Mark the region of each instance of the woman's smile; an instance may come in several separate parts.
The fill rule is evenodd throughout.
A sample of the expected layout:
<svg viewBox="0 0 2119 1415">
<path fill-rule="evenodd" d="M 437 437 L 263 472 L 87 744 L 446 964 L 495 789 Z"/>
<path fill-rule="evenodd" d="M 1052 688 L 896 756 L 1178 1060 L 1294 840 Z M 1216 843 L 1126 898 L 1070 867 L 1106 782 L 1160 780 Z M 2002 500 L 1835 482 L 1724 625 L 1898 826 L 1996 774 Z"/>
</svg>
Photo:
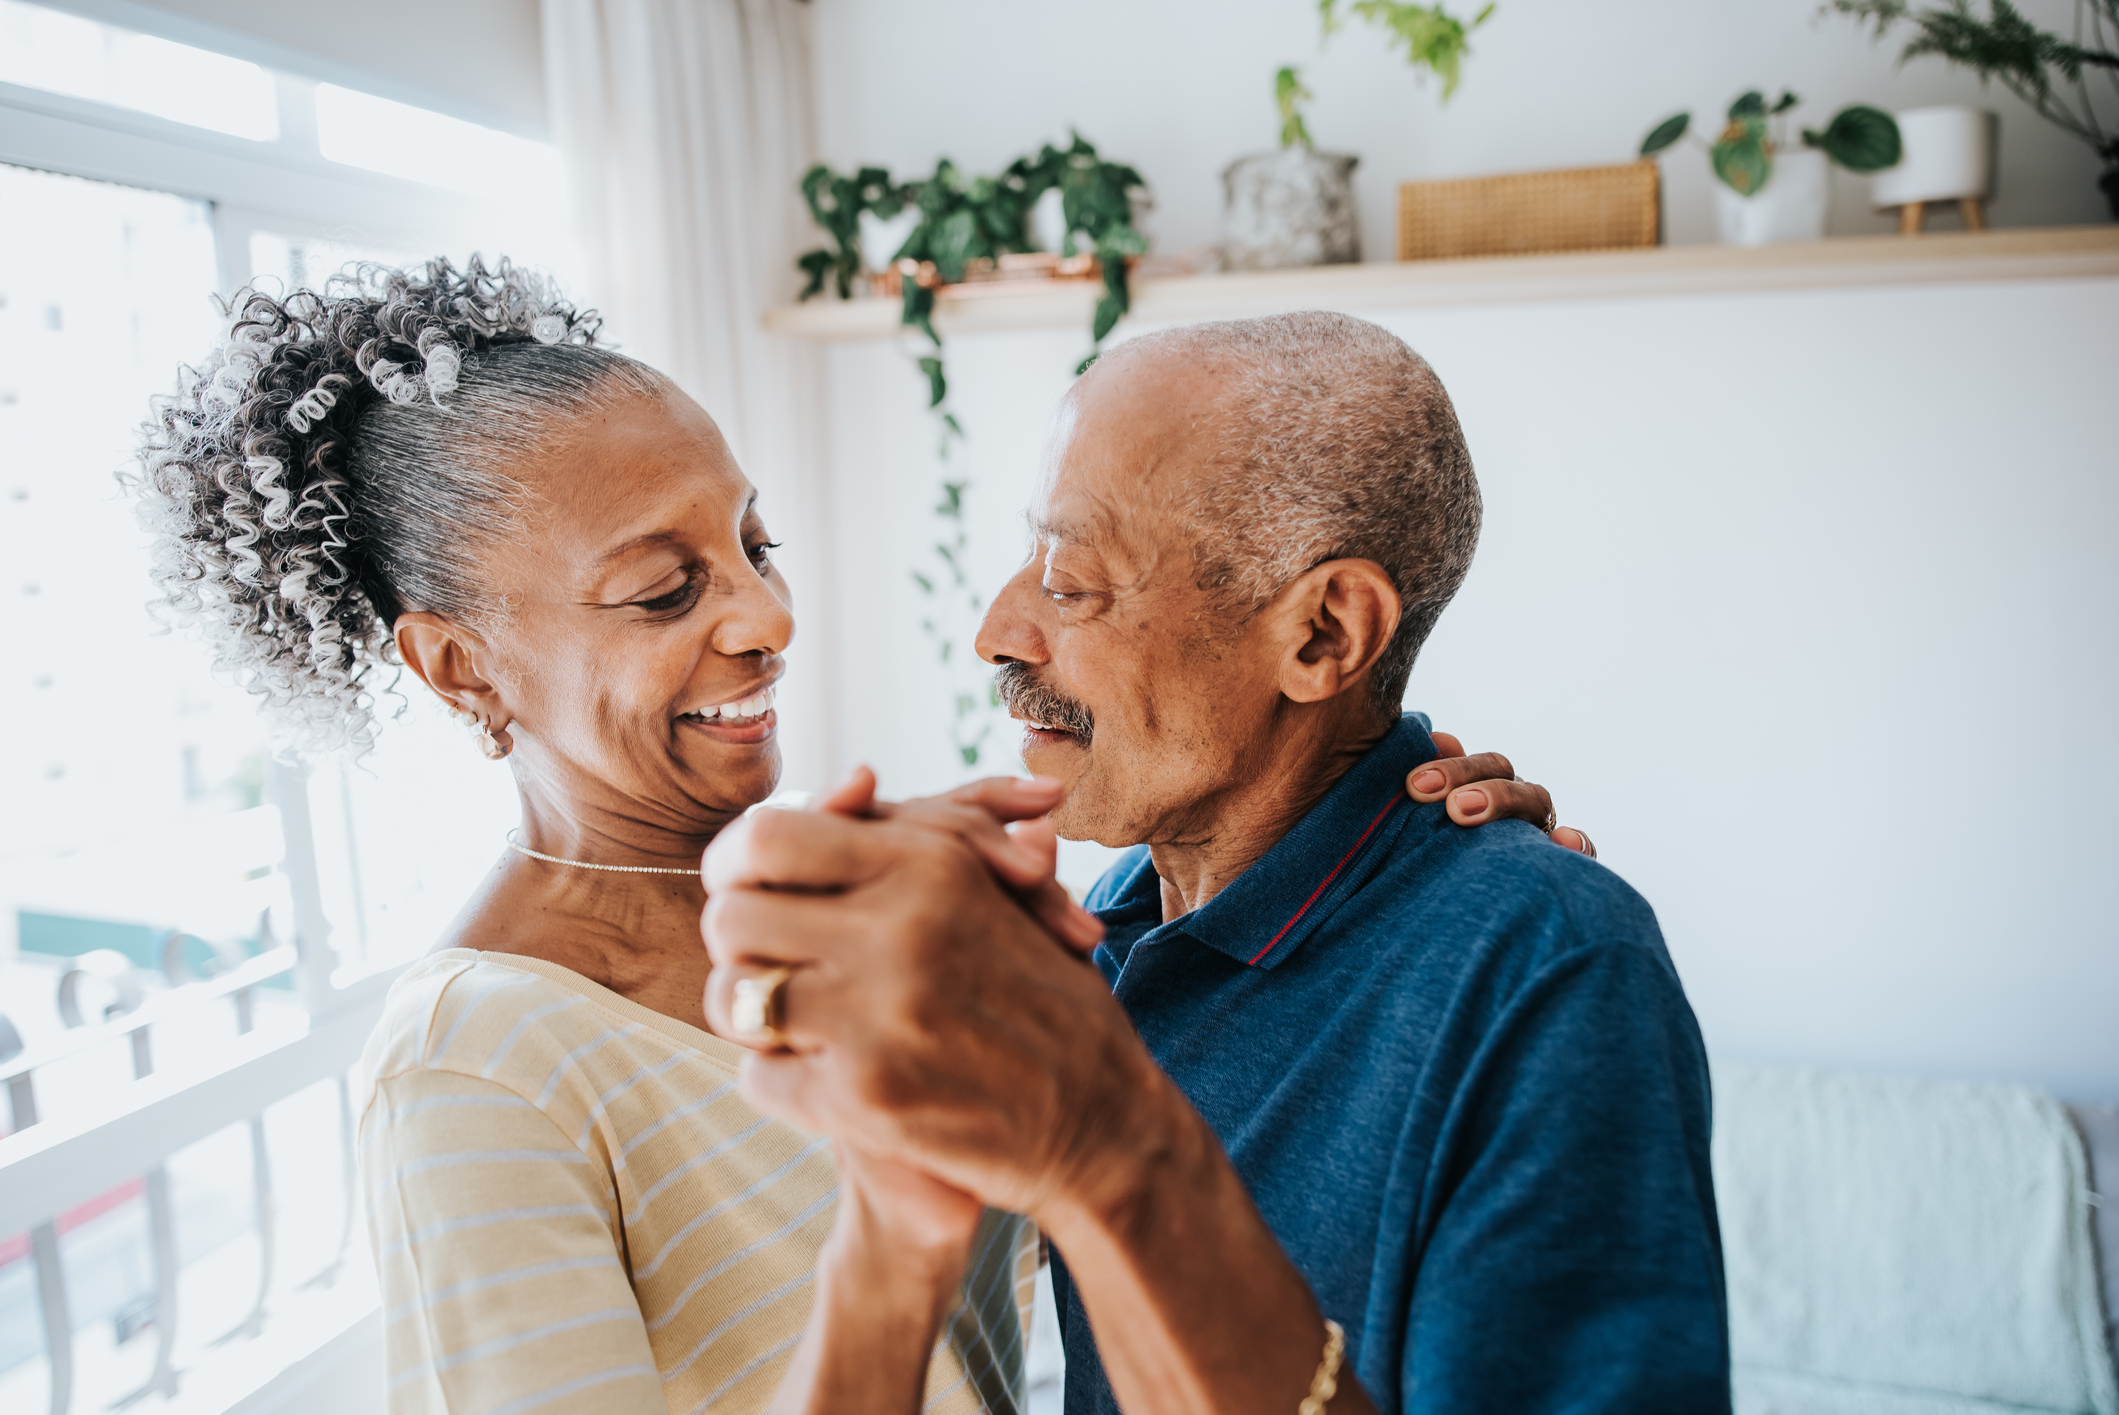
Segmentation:
<svg viewBox="0 0 2119 1415">
<path fill-rule="evenodd" d="M 777 715 L 773 707 L 777 683 L 769 684 L 733 701 L 703 707 L 680 715 L 676 720 L 680 727 L 703 734 L 714 740 L 734 745 L 757 745 L 773 739 L 777 725 Z"/>
</svg>

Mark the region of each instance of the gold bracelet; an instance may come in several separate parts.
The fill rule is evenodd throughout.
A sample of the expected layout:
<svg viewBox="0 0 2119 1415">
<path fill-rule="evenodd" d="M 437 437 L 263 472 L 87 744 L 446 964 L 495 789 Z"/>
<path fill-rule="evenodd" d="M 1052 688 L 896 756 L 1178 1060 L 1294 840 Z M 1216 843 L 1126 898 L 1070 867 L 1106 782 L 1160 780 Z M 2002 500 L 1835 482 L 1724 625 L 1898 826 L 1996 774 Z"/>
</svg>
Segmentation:
<svg viewBox="0 0 2119 1415">
<path fill-rule="evenodd" d="M 1311 1384 L 1309 1393 L 1299 1406 L 1298 1415 L 1325 1415 L 1326 1405 L 1337 1393 L 1337 1377 L 1343 1357 L 1345 1341 L 1344 1330 L 1338 1322 L 1325 1318 L 1326 1339 L 1320 1362 Z"/>
</svg>

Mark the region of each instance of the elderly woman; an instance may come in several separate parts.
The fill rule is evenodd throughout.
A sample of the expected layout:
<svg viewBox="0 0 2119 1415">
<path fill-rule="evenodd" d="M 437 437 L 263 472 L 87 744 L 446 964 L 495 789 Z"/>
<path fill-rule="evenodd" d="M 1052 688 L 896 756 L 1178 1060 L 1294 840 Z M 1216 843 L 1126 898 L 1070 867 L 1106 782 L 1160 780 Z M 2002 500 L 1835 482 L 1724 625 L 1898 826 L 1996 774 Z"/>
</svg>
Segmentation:
<svg viewBox="0 0 2119 1415">
<path fill-rule="evenodd" d="M 381 1280 L 393 1410 L 594 1411 L 1017 1409 L 1036 1236 L 1016 1217 L 965 1208 L 937 1185 L 759 1115 L 737 1092 L 740 1049 L 705 1029 L 698 856 L 718 830 L 776 789 L 774 690 L 795 622 L 757 498 L 705 411 L 654 370 L 597 346 L 598 318 L 570 308 L 530 274 L 473 263 L 365 272 L 319 293 L 240 296 L 224 343 L 155 414 L 137 479 L 169 607 L 206 628 L 218 655 L 312 752 L 371 745 L 378 677 L 401 663 L 473 727 L 477 749 L 510 765 L 521 795 L 522 825 L 443 940 L 399 980 L 367 1052 L 360 1137 L 369 1229 Z M 993 781 L 926 806 L 870 808 L 861 782 L 839 807 L 910 810 L 968 837 L 1067 943 L 1093 942 L 1096 927 L 1051 884 L 1049 843 L 1007 836 L 995 821 L 1036 816 L 1054 803 L 1042 784 Z M 1544 799 L 1501 788 L 1487 809 L 1545 813 Z M 908 1349 L 932 1357 L 901 1371 L 880 1353 Z M 1452 768 L 1451 787 L 1479 777 L 1477 765 Z"/>
</svg>

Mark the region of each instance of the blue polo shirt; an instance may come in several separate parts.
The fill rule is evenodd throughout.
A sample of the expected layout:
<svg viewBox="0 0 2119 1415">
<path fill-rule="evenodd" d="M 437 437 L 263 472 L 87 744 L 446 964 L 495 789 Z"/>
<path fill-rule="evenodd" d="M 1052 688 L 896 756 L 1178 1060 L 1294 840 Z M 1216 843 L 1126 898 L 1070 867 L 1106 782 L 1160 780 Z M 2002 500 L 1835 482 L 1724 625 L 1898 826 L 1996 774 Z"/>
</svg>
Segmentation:
<svg viewBox="0 0 2119 1415">
<path fill-rule="evenodd" d="M 1407 715 L 1260 861 L 1198 911 L 1163 924 L 1159 880 L 1144 847 L 1121 859 L 1088 896 L 1110 931 L 1096 958 L 1156 1059 L 1213 1127 L 1266 1220 L 1328 1314 L 1347 1329 L 1349 1363 L 1381 1411 L 1511 1415 L 1729 1411 L 1726 1297 L 1709 1158 L 1710 1096 L 1704 1045 L 1648 905 L 1615 874 L 1515 821 L 1466 830 L 1403 794 L 1408 771 L 1436 754 L 1421 718 Z M 1067 1357 L 1068 1415 L 1117 1412 L 1082 1305 L 1058 1253 L 1052 1262 Z"/>
</svg>

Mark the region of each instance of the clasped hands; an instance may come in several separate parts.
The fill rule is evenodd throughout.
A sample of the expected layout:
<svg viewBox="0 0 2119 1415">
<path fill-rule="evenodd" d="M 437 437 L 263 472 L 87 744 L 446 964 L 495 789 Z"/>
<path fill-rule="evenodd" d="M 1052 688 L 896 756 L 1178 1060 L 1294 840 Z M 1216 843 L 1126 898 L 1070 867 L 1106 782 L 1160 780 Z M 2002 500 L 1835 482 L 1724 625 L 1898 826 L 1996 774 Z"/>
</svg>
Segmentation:
<svg viewBox="0 0 2119 1415">
<path fill-rule="evenodd" d="M 842 1185 L 833 1231 L 820 1256 L 811 1321 L 776 1398 L 775 1412 L 917 1410 L 935 1336 L 955 1300 L 985 1206 L 1030 1215 L 1068 1258 L 1115 1392 L 1127 1408 L 1225 1412 L 1287 1408 L 1316 1363 L 1317 1305 L 1263 1222 L 1208 1125 L 1157 1065 L 1089 957 L 1104 930 L 1055 880 L 1057 840 L 1042 817 L 1059 803 L 1059 783 L 993 778 L 923 801 L 881 802 L 865 768 L 808 811 L 756 811 L 720 834 L 704 855 L 707 1020 L 719 1034 L 754 1048 L 742 1067 L 742 1092 L 757 1109 L 832 1139 Z M 1497 756 L 1470 757 L 1438 733 L 1444 756 L 1413 769 L 1405 788 L 1417 801 L 1444 800 L 1461 825 L 1511 817 L 1550 822 L 1551 799 Z M 746 1037 L 734 1024 L 738 988 L 774 996 L 769 1034 Z M 1373 1410 L 1356 1384 L 1344 1385 L 1334 1409 Z"/>
<path fill-rule="evenodd" d="M 849 1182 L 936 1247 L 967 1241 L 983 1204 L 1034 1214 L 1071 1186 L 1103 1127 L 1096 1098 L 1155 1069 L 1088 955 L 1104 928 L 1055 879 L 1057 840 L 1041 818 L 1058 802 L 1058 783 L 993 777 L 931 799 L 881 802 L 866 768 L 808 811 L 757 811 L 723 832 L 706 853 L 704 934 L 713 966 L 704 1000 L 715 1030 L 756 1050 L 743 1067 L 743 1093 L 760 1110 L 834 1139 Z M 738 982 L 786 969 L 774 1038 L 764 1045 L 734 1028 L 731 1005 Z M 921 1192 L 917 1174 L 952 1193 Z"/>
<path fill-rule="evenodd" d="M 1134 1172 L 1167 1145 L 1170 1127 L 1198 1119 L 1153 1061 L 1088 956 L 1104 930 L 1054 879 L 1057 839 L 1042 818 L 1060 799 L 1057 782 L 992 777 L 922 801 L 883 803 L 866 768 L 807 811 L 756 811 L 724 832 L 706 852 L 704 934 L 712 963 L 705 1014 L 719 1033 L 741 1042 L 730 1009 L 737 981 L 785 968 L 776 1043 L 745 1060 L 743 1093 L 759 1110 L 834 1139 L 846 1180 L 903 1241 L 932 1248 L 938 1258 L 968 1241 L 982 1204 L 1031 1215 L 1052 1233 L 1074 1217 L 1124 1203 Z M 1502 816 L 1549 820 L 1551 799 L 1493 754 L 1467 758 L 1452 737 L 1436 734 L 1443 755 L 1415 770 L 1406 789 L 1418 800 L 1450 799 L 1451 814 L 1469 825 Z"/>
</svg>

